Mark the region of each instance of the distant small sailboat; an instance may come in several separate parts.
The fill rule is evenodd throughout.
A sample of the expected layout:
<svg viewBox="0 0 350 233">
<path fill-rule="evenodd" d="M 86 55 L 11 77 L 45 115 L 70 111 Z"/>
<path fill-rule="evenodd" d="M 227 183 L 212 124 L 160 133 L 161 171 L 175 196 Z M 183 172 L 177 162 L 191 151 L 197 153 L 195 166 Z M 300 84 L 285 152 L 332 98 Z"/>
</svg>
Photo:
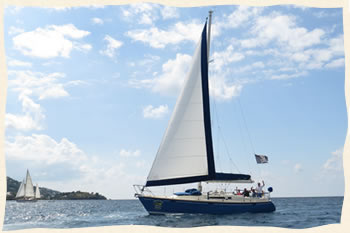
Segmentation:
<svg viewBox="0 0 350 233">
<path fill-rule="evenodd" d="M 37 199 L 40 199 L 40 191 L 37 183 L 35 191 L 34 193 L 34 188 L 31 177 L 29 171 L 30 170 L 27 170 L 26 179 L 24 179 L 21 183 L 15 198 L 18 202 L 31 201 L 37 201 Z"/>
<path fill-rule="evenodd" d="M 41 197 L 39 188 L 38 184 L 36 184 L 35 197 L 36 199 L 40 199 L 40 197 Z"/>
</svg>

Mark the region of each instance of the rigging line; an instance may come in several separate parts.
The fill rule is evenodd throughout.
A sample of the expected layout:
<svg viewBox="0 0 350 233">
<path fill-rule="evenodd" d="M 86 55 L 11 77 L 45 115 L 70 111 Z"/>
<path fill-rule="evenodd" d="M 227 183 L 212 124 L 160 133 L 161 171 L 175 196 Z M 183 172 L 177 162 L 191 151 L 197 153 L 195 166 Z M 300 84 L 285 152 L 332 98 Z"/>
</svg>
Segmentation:
<svg viewBox="0 0 350 233">
<path fill-rule="evenodd" d="M 220 139 L 219 128 L 219 124 L 217 110 L 215 99 L 216 98 L 212 98 L 213 108 L 213 112 L 215 112 L 216 127 L 218 128 L 217 132 L 216 133 L 217 141 L 216 145 L 217 145 L 216 149 L 217 153 L 217 156 L 214 158 L 217 158 L 218 165 L 219 169 L 222 169 L 220 155 L 220 142 L 219 144 Z M 212 78 L 212 82 L 214 86 L 214 81 Z M 212 119 L 213 123 L 215 123 L 214 120 L 215 119 Z"/>
<path fill-rule="evenodd" d="M 245 143 L 244 136 L 242 126 L 241 120 L 238 116 L 238 122 L 239 120 L 238 124 L 240 132 L 242 144 L 245 146 L 243 146 L 245 153 L 245 154 L 247 157 L 248 165 L 250 174 L 252 174 L 252 170 L 249 160 L 250 160 L 250 156 L 248 155 L 250 155 L 248 151 L 246 141 Z M 234 111 L 233 114 L 235 115 Z M 236 104 L 235 106 L 237 106 Z"/>
<path fill-rule="evenodd" d="M 216 133 L 217 139 L 217 150 L 218 156 L 216 156 L 218 160 L 219 165 L 219 169 L 222 169 L 221 161 L 220 156 L 221 151 L 220 150 L 220 145 L 219 140 L 220 142 L 220 136 L 218 131 L 218 129 Z"/>
<path fill-rule="evenodd" d="M 240 171 L 237 166 L 233 161 L 230 154 L 226 143 L 225 138 L 222 132 L 219 121 L 220 119 L 218 115 L 218 110 L 216 102 L 214 96 L 213 101 L 213 105 L 216 118 L 218 131 L 218 136 L 220 136 L 219 133 L 221 134 L 221 137 L 225 147 L 226 151 L 226 155 L 231 163 L 237 170 L 240 174 Z M 214 86 L 215 86 L 214 80 L 212 79 L 211 79 Z M 232 168 L 230 165 L 230 170 L 232 174 Z M 218 155 L 217 157 L 219 157 Z"/>
<path fill-rule="evenodd" d="M 227 154 L 226 155 L 231 163 L 237 170 L 240 174 L 240 172 L 237 166 L 233 161 L 230 156 L 230 155 L 226 142 L 225 142 L 223 133 L 222 133 L 219 121 L 218 110 L 216 102 L 214 97 L 213 99 L 212 97 L 213 109 L 214 111 L 212 112 L 215 112 L 215 118 L 217 123 L 218 133 L 218 140 L 221 133 L 222 142 L 223 140 L 226 151 Z M 217 162 L 222 162 L 219 159 L 220 156 L 219 155 L 215 157 L 217 157 L 219 161 Z M 212 82 L 215 87 L 215 85 L 214 81 L 212 78 L 211 80 Z M 232 168 L 230 165 L 230 170 L 232 174 Z"/>
<path fill-rule="evenodd" d="M 245 117 L 242 106 L 240 102 L 239 96 L 237 99 L 239 104 L 240 110 L 244 123 L 245 127 L 247 131 L 248 136 L 251 147 L 253 151 L 255 157 L 256 152 L 255 151 L 255 150 L 250 134 L 249 129 L 248 129 Z M 260 181 L 262 178 L 262 174 L 260 166 L 258 166 L 259 174 Z"/>
<path fill-rule="evenodd" d="M 252 141 L 247 125 L 245 118 L 245 116 L 243 112 L 243 111 L 239 98 L 237 98 L 240 108 L 241 112 L 245 127 L 246 127 L 247 132 L 248 136 L 252 149 L 255 155 L 255 151 Z"/>
<path fill-rule="evenodd" d="M 213 98 L 213 105 L 216 118 L 217 123 L 218 133 L 220 133 L 222 138 L 222 140 L 224 143 L 224 144 L 226 151 L 227 154 L 226 155 L 231 163 L 236 168 L 239 173 L 240 173 L 240 172 L 237 166 L 233 161 L 230 156 L 230 154 L 226 143 L 224 139 L 224 135 L 223 134 L 220 126 L 219 121 L 218 111 L 216 103 L 215 98 Z M 230 167 L 231 173 L 232 171 L 232 167 Z M 214 81 L 212 78 L 212 80 L 214 86 Z M 217 157 L 219 157 L 218 155 Z"/>
<path fill-rule="evenodd" d="M 223 139 L 222 139 L 224 143 L 227 154 L 226 154 L 230 161 L 235 167 L 239 173 L 241 173 L 237 166 L 236 165 L 231 158 L 230 155 L 226 142 L 224 139 L 221 129 L 221 127 L 219 127 L 219 131 L 221 134 Z"/>
</svg>

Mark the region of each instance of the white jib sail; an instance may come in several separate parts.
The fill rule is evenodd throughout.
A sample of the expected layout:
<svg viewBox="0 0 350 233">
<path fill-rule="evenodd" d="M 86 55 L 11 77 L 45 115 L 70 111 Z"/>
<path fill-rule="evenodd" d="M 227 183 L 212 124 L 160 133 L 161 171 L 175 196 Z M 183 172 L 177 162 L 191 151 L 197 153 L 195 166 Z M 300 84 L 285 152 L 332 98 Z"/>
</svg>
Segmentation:
<svg viewBox="0 0 350 233">
<path fill-rule="evenodd" d="M 40 191 L 37 183 L 35 193 L 35 198 L 40 199 Z"/>
<path fill-rule="evenodd" d="M 25 181 L 23 179 L 23 183 L 22 181 L 16 195 L 16 198 L 23 197 L 25 193 L 25 184 L 24 186 Z"/>
<path fill-rule="evenodd" d="M 208 175 L 207 157 L 204 125 L 201 68 L 201 41 L 199 41 L 194 55 L 192 59 L 192 64 L 185 80 L 184 86 L 179 96 L 171 118 L 166 131 L 147 179 L 149 181 L 190 177 L 195 176 Z"/>
<path fill-rule="evenodd" d="M 27 172 L 26 178 L 25 193 L 25 197 L 32 197 L 36 196 L 34 194 L 34 189 L 30 174 L 29 173 L 28 169 Z"/>
</svg>

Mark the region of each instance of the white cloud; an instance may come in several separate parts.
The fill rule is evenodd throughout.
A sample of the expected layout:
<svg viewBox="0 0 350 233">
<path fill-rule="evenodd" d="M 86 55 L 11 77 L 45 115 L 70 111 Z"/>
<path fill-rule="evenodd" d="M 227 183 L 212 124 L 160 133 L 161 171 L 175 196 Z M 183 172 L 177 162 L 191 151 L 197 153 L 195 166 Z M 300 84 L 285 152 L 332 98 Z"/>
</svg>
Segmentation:
<svg viewBox="0 0 350 233">
<path fill-rule="evenodd" d="M 145 54 L 147 55 L 144 55 L 144 59 L 138 62 L 138 65 L 150 67 L 156 63 L 156 62 L 160 60 L 160 57 L 159 56 L 149 55 Z"/>
<path fill-rule="evenodd" d="M 22 104 L 22 115 L 9 113 L 6 114 L 5 123 L 6 128 L 13 128 L 13 129 L 26 131 L 33 130 L 40 130 L 44 129 L 43 122 L 45 118 L 44 112 L 40 104 L 34 102 L 31 96 L 35 96 L 39 99 L 56 98 L 68 96 L 68 93 L 63 89 L 63 84 L 57 83 L 58 79 L 65 75 L 58 73 L 53 73 L 48 75 L 44 75 L 40 73 L 35 73 L 28 71 L 9 71 L 8 74 L 10 78 L 8 82 L 9 91 L 18 92 L 18 99 Z"/>
<path fill-rule="evenodd" d="M 130 172 L 131 169 L 135 170 L 135 166 L 131 167 L 128 166 L 124 163 L 112 161 L 107 164 L 99 159 L 94 162 L 90 162 L 86 161 L 79 169 L 79 178 L 71 178 L 68 180 L 60 180 L 56 181 L 52 180 L 48 181 L 40 182 L 40 186 L 51 188 L 56 190 L 69 192 L 75 190 L 75 191 L 79 190 L 87 192 L 97 192 L 109 198 L 118 199 L 129 199 L 133 197 L 135 192 L 132 185 L 135 184 L 145 184 L 145 178 L 147 174 L 139 175 Z M 140 166 L 136 170 L 144 170 L 144 167 Z"/>
<path fill-rule="evenodd" d="M 280 74 L 272 75 L 270 79 L 275 80 L 283 80 L 288 79 L 295 78 L 303 76 L 305 76 L 309 73 L 305 71 L 301 71 L 303 72 L 299 72 L 287 74 Z"/>
<path fill-rule="evenodd" d="M 123 157 L 139 157 L 141 152 L 139 151 L 141 150 L 135 150 L 135 151 L 123 149 L 121 149 L 119 153 L 120 156 Z"/>
<path fill-rule="evenodd" d="M 93 24 L 97 24 L 100 25 L 104 24 L 104 21 L 102 19 L 95 17 L 91 19 L 91 21 Z"/>
<path fill-rule="evenodd" d="M 160 57 L 158 56 L 153 55 L 149 54 L 145 54 L 143 59 L 133 62 L 128 62 L 128 66 L 133 67 L 137 66 L 141 66 L 141 67 L 134 70 L 142 70 L 143 75 L 145 76 L 146 73 L 151 72 L 155 64 L 160 61 Z M 137 76 L 138 73 L 142 73 L 140 71 L 138 72 L 134 72 L 133 76 Z M 156 76 L 156 73 L 158 72 L 153 72 L 153 76 Z M 133 82 L 132 80 L 131 82 Z"/>
<path fill-rule="evenodd" d="M 330 39 L 328 45 L 329 43 L 329 48 L 332 52 L 332 54 L 337 55 L 344 55 L 344 35 L 341 34 L 336 37 Z"/>
<path fill-rule="evenodd" d="M 326 68 L 336 68 L 341 67 L 345 65 L 345 59 L 343 58 L 338 58 L 340 59 L 336 59 L 330 62 L 325 65 Z"/>
<path fill-rule="evenodd" d="M 164 117 L 169 111 L 169 110 L 167 105 L 160 105 L 159 107 L 155 107 L 151 105 L 149 105 L 143 108 L 143 114 L 144 118 L 148 118 L 157 119 Z"/>
<path fill-rule="evenodd" d="M 115 39 L 108 35 L 106 35 L 104 39 L 107 43 L 106 49 L 105 50 L 101 50 L 100 53 L 109 57 L 114 57 L 115 55 L 116 50 L 120 48 L 123 44 L 123 42 Z"/>
<path fill-rule="evenodd" d="M 8 64 L 9 67 L 31 67 L 32 65 L 32 63 L 28 62 L 24 62 L 19 60 L 11 59 L 9 59 Z"/>
<path fill-rule="evenodd" d="M 137 167 L 142 174 L 145 167 L 143 163 L 132 164 L 132 166 L 116 160 L 108 161 L 97 156 L 93 156 L 89 155 L 80 148 L 74 143 L 65 138 L 58 140 L 53 139 L 47 135 L 42 135 L 35 134 L 28 136 L 18 135 L 11 140 L 5 140 L 5 149 L 6 159 L 14 161 L 18 160 L 26 163 L 40 171 L 40 166 L 47 169 L 42 171 L 49 175 L 53 175 L 60 178 L 47 181 L 38 181 L 40 185 L 46 187 L 62 191 L 76 191 L 78 190 L 90 192 L 98 192 L 110 198 L 132 198 L 134 191 L 131 184 L 139 184 L 144 183 L 145 175 L 140 175 L 130 174 L 125 170 Z M 131 151 L 133 156 L 139 156 L 140 150 Z M 56 169 L 63 165 L 66 169 Z M 111 183 L 120 188 L 116 189 Z M 34 175 L 35 170 L 30 169 Z M 69 176 L 68 180 L 63 178 Z"/>
<path fill-rule="evenodd" d="M 293 56 L 289 57 L 292 58 L 290 59 L 295 61 L 298 62 L 307 62 L 310 58 L 310 54 L 308 54 L 304 52 L 297 52 L 291 55 Z"/>
<path fill-rule="evenodd" d="M 321 40 L 325 34 L 324 30 L 317 28 L 311 31 L 309 31 L 305 28 L 297 26 L 295 17 L 288 15 L 283 15 L 275 12 L 267 16 L 259 16 L 252 30 L 252 34 L 254 37 L 242 40 L 241 43 L 242 47 L 249 48 L 260 46 L 264 46 L 273 41 L 278 43 L 283 46 L 285 46 L 285 50 L 301 50 L 308 47 L 321 43 Z"/>
<path fill-rule="evenodd" d="M 161 8 L 161 12 L 163 19 L 178 18 L 179 16 L 179 12 L 178 14 L 177 8 L 174 7 L 164 6 L 162 10 Z"/>
<path fill-rule="evenodd" d="M 132 30 L 127 32 L 126 35 L 131 38 L 135 41 L 140 41 L 148 44 L 154 48 L 163 48 L 170 44 L 177 44 L 185 41 L 198 42 L 203 28 L 203 25 L 194 21 L 188 23 L 180 22 L 177 23 L 167 30 L 163 30 L 156 27 L 151 27 L 150 29 L 146 29 Z"/>
<path fill-rule="evenodd" d="M 219 35 L 222 28 L 237 28 L 245 22 L 248 28 L 247 32 L 248 37 L 241 40 L 233 38 L 225 48 L 223 43 L 218 46 L 226 49 L 214 52 L 211 57 L 215 61 L 210 64 L 211 76 L 215 77 L 216 83 L 210 80 L 210 94 L 219 100 L 229 100 L 240 94 L 246 82 L 240 81 L 250 79 L 249 83 L 264 79 L 277 80 L 284 80 L 307 76 L 311 69 L 336 68 L 344 65 L 343 35 L 332 37 L 328 34 L 328 31 L 321 28 L 306 28 L 298 25 L 297 17 L 276 12 L 263 15 L 263 8 L 239 7 L 230 14 L 222 16 L 214 23 L 213 34 Z M 179 22 L 165 29 L 153 27 L 147 29 L 128 31 L 127 35 L 136 41 L 141 41 L 155 48 L 164 48 L 168 45 L 188 41 L 197 42 L 203 24 L 193 21 L 193 29 L 189 30 L 197 33 L 185 33 L 193 36 L 193 38 L 182 35 L 182 31 L 186 31 L 186 27 L 190 28 L 189 23 Z M 151 78 L 139 80 L 133 79 L 129 81 L 130 85 L 137 88 L 148 88 L 157 93 L 177 95 L 183 84 L 183 78 L 177 77 L 186 77 L 187 68 L 185 63 L 179 66 L 181 60 L 175 59 L 163 64 L 162 72 Z M 261 57 L 264 61 L 256 61 L 249 65 L 240 63 L 249 59 L 252 55 Z M 230 74 L 238 74 L 243 77 L 237 77 L 231 81 Z M 172 63 L 172 68 L 165 65 Z"/>
<path fill-rule="evenodd" d="M 63 86 L 75 86 L 84 85 L 88 85 L 88 82 L 80 80 L 72 80 L 74 81 L 70 81 L 64 84 L 66 85 Z"/>
<path fill-rule="evenodd" d="M 24 29 L 15 27 L 13 26 L 11 26 L 8 31 L 8 34 L 11 35 L 19 34 L 24 32 Z"/>
<path fill-rule="evenodd" d="M 233 46 L 231 45 L 229 45 L 226 49 L 220 52 L 214 52 L 212 56 L 212 57 L 214 60 L 214 61 L 211 65 L 211 69 L 212 67 L 215 71 L 219 71 L 223 68 L 222 67 L 227 65 L 231 63 L 243 60 L 245 56 L 241 53 L 239 52 L 235 52 Z"/>
<path fill-rule="evenodd" d="M 262 12 L 263 8 L 261 7 L 260 7 L 239 6 L 235 11 L 228 15 L 224 15 L 222 19 L 216 24 L 214 26 L 221 28 L 237 28 L 246 23 L 248 22 L 246 21 L 251 21 Z"/>
<path fill-rule="evenodd" d="M 21 95 L 20 94 L 19 99 L 22 103 L 22 109 L 23 115 L 19 115 L 8 113 L 6 113 L 5 118 L 5 127 L 8 128 L 12 128 L 18 130 L 26 131 L 35 130 L 42 130 L 44 129 L 43 122 L 45 118 L 45 116 L 42 109 L 40 105 L 36 103 L 30 98 L 26 95 Z"/>
<path fill-rule="evenodd" d="M 5 151 L 7 159 L 25 161 L 32 161 L 38 163 L 49 165 L 57 163 L 66 163 L 78 165 L 83 161 L 88 159 L 87 158 L 86 154 L 73 143 L 63 137 L 59 143 L 47 135 L 34 134 L 30 136 L 26 136 L 20 135 L 16 136 L 13 141 L 5 141 Z"/>
<path fill-rule="evenodd" d="M 134 20 L 138 22 L 140 24 L 153 24 L 153 21 L 157 20 L 158 16 L 157 11 L 158 5 L 153 4 L 149 3 L 138 3 L 134 4 L 131 4 L 127 7 L 122 8 L 122 14 L 124 18 L 125 19 L 129 21 Z"/>
<path fill-rule="evenodd" d="M 286 15 L 276 12 L 266 15 L 258 15 L 253 21 L 253 26 L 250 31 L 250 36 L 241 40 L 235 39 L 231 40 L 232 44 L 235 45 L 236 52 L 244 54 L 247 56 L 253 55 L 258 56 L 268 56 L 265 66 L 260 68 L 261 73 L 265 78 L 277 80 L 288 79 L 305 76 L 309 74 L 308 70 L 320 70 L 325 68 L 332 69 L 344 66 L 343 62 L 344 48 L 343 34 L 335 37 L 330 36 L 327 31 L 320 28 L 307 29 L 298 25 L 296 16 L 290 15 Z M 238 67 L 232 72 L 248 71 L 253 70 L 248 67 Z M 219 65 L 217 68 L 221 68 Z"/>
<path fill-rule="evenodd" d="M 19 96 L 26 95 L 32 95 L 36 96 L 41 100 L 49 98 L 57 98 L 69 96 L 68 92 L 64 89 L 64 85 L 58 81 L 66 75 L 62 73 L 57 73 L 45 74 L 37 72 L 25 71 L 9 71 L 8 74 L 9 76 L 14 78 L 9 79 L 9 88 L 15 92 L 19 92 Z"/>
<path fill-rule="evenodd" d="M 155 92 L 166 94 L 177 94 L 181 88 L 188 71 L 192 59 L 191 56 L 184 54 L 177 54 L 175 60 L 169 60 L 162 65 L 162 72 L 154 81 L 152 89 Z"/>
<path fill-rule="evenodd" d="M 90 34 L 90 32 L 77 29 L 73 24 L 68 24 L 60 26 L 55 25 L 51 25 L 44 28 L 38 28 L 33 31 L 25 32 L 18 35 L 13 38 L 14 47 L 25 55 L 43 58 L 52 58 L 61 56 L 67 58 L 71 55 L 70 54 L 73 49 L 86 50 L 90 50 L 92 45 L 82 45 L 76 41 L 85 37 Z"/>
<path fill-rule="evenodd" d="M 22 110 L 24 114 L 25 115 L 16 115 L 8 113 L 6 115 L 5 122 L 5 126 L 8 128 L 13 128 L 19 130 L 27 131 L 32 130 L 42 130 L 43 128 L 42 123 L 45 118 L 45 116 L 42 109 L 40 105 L 34 102 L 32 99 L 25 95 L 21 95 L 20 94 L 19 99 L 22 103 Z"/>
<path fill-rule="evenodd" d="M 79 50 L 80 51 L 85 52 L 85 53 L 91 50 L 92 48 L 93 47 L 89 44 L 75 43 L 74 44 L 75 49 Z"/>
<path fill-rule="evenodd" d="M 330 158 L 323 164 L 323 167 L 324 171 L 332 172 L 337 171 L 342 171 L 343 169 L 342 163 L 343 157 L 343 148 L 340 148 L 330 154 L 332 154 Z"/>
<path fill-rule="evenodd" d="M 35 119 L 29 114 L 28 113 L 25 115 L 18 115 L 7 113 L 5 116 L 5 127 L 8 128 L 13 128 L 17 130 L 25 131 L 36 130 L 41 130 L 44 128 L 43 127 L 39 121 Z"/>
<path fill-rule="evenodd" d="M 22 104 L 22 114 L 6 113 L 5 124 L 6 128 L 11 128 L 24 131 L 35 130 L 44 130 L 43 122 L 45 119 L 44 111 L 40 105 L 33 100 L 33 96 L 40 100 L 52 98 L 60 98 L 69 96 L 69 94 L 65 88 L 67 86 L 86 84 L 86 83 L 80 80 L 74 80 L 66 83 L 62 83 L 61 80 L 66 75 L 62 73 L 57 73 L 45 74 L 37 72 L 25 71 L 9 71 L 8 72 L 9 79 L 8 84 L 9 91 L 16 92 L 18 93 L 18 99 Z"/>
<path fill-rule="evenodd" d="M 146 88 L 151 89 L 153 92 L 165 95 L 177 96 L 182 87 L 191 63 L 192 59 L 189 55 L 183 54 L 177 54 L 175 59 L 170 59 L 162 65 L 162 73 L 152 79 L 137 80 L 133 79 L 129 81 L 129 85 L 135 88 Z M 220 101 L 233 99 L 232 98 L 239 95 L 243 87 L 244 82 L 229 83 L 225 76 L 227 72 L 225 73 L 222 68 L 232 62 L 242 59 L 241 55 L 235 55 L 231 46 L 229 48 L 221 53 L 216 53 L 213 55 L 214 59 L 213 67 L 214 73 L 209 81 L 210 89 L 210 95 Z M 262 67 L 265 65 L 261 62 L 256 62 L 253 67 Z"/>
<path fill-rule="evenodd" d="M 136 22 L 139 24 L 153 25 L 155 21 L 161 18 L 165 20 L 167 19 L 178 18 L 179 14 L 177 8 L 173 7 L 166 6 L 162 6 L 158 4 L 146 3 L 137 3 L 135 4 L 131 4 L 126 7 L 122 7 L 122 15 L 123 19 L 128 21 L 131 22 Z"/>
<path fill-rule="evenodd" d="M 209 85 L 210 87 L 209 91 L 211 96 L 220 101 L 229 100 L 233 98 L 234 97 L 239 96 L 244 85 L 240 84 L 229 84 L 225 78 L 221 76 L 214 76 L 209 81 Z"/>
<path fill-rule="evenodd" d="M 344 58 L 338 56 L 343 56 L 344 51 L 343 42 L 342 38 L 337 37 L 331 39 L 326 43 L 327 47 L 321 48 L 312 48 L 294 53 L 289 53 L 287 52 L 284 56 L 291 59 L 293 61 L 298 65 L 300 69 L 308 69 L 310 70 L 315 69 L 332 68 L 336 68 L 344 66 Z"/>
<path fill-rule="evenodd" d="M 191 56 L 184 54 L 177 54 L 175 59 L 171 59 L 162 65 L 162 73 L 158 76 L 152 79 L 136 80 L 130 80 L 129 85 L 136 88 L 150 88 L 154 92 L 166 95 L 177 95 L 182 86 L 184 80 L 192 60 Z"/>
<path fill-rule="evenodd" d="M 258 62 L 254 62 L 251 66 L 254 68 L 264 68 L 265 66 L 265 64 L 263 62 L 259 61 Z"/>
</svg>

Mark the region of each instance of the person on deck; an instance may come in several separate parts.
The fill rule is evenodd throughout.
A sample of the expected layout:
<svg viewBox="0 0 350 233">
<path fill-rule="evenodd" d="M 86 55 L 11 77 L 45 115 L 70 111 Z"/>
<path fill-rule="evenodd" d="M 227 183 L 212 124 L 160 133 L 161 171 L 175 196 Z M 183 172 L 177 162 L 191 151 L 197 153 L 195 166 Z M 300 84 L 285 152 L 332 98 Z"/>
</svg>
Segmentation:
<svg viewBox="0 0 350 233">
<path fill-rule="evenodd" d="M 251 189 L 252 197 L 256 197 L 256 192 L 254 188 L 252 186 Z"/>
<path fill-rule="evenodd" d="M 261 187 L 261 185 L 258 181 L 258 186 L 256 188 L 257 195 L 258 197 L 262 197 L 263 193 L 263 187 L 265 186 L 264 181 L 262 181 L 263 185 Z"/>
<path fill-rule="evenodd" d="M 244 187 L 243 196 L 245 197 L 249 197 L 249 195 L 250 191 L 249 191 L 245 188 Z"/>
<path fill-rule="evenodd" d="M 237 186 L 233 193 L 235 195 L 241 195 L 240 191 Z"/>
<path fill-rule="evenodd" d="M 240 188 L 239 190 L 237 186 L 235 190 L 235 195 L 242 195 L 241 190 L 240 192 Z"/>
</svg>

